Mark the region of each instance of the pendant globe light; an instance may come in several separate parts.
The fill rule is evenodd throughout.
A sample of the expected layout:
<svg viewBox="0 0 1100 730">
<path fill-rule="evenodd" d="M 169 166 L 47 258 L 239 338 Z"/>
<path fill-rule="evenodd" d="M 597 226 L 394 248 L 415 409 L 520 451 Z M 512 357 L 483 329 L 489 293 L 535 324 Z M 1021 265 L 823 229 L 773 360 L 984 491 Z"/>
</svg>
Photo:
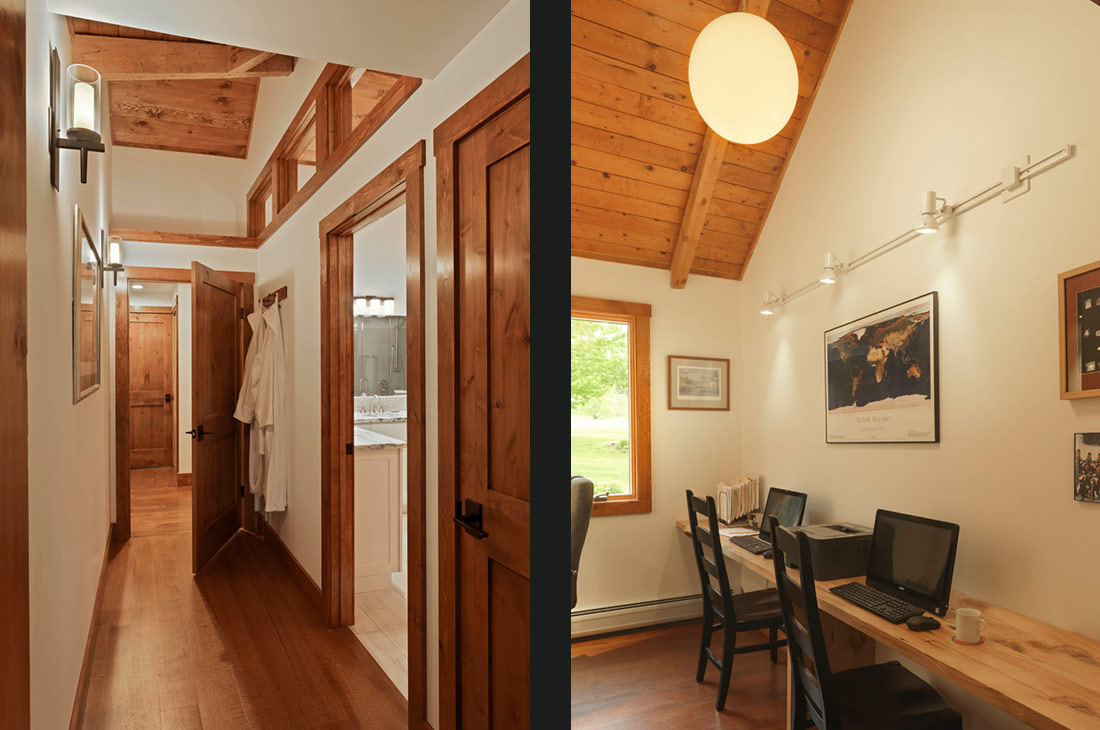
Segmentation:
<svg viewBox="0 0 1100 730">
<path fill-rule="evenodd" d="M 708 126 L 728 141 L 741 144 L 752 144 L 762 142 L 776 135 L 791 118 L 798 95 L 798 72 L 791 48 L 778 29 L 762 17 L 748 12 L 735 12 L 716 17 L 701 31 L 691 50 L 688 73 L 691 95 L 698 111 Z"/>
</svg>

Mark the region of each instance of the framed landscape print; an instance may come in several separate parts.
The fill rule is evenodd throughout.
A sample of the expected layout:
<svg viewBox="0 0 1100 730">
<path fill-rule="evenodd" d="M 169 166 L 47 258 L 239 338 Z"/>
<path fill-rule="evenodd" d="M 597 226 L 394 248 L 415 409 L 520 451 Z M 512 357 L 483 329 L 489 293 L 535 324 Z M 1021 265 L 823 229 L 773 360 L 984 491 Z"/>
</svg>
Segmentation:
<svg viewBox="0 0 1100 730">
<path fill-rule="evenodd" d="M 1100 261 L 1059 274 L 1060 352 L 1060 398 L 1070 399 L 1100 396 Z"/>
<path fill-rule="evenodd" d="M 937 292 L 931 292 L 825 332 L 826 410 L 826 443 L 917 443 L 938 442 Z"/>
<path fill-rule="evenodd" d="M 1100 502 L 1100 433 L 1076 433 L 1074 437 L 1074 499 L 1078 501 L 1093 502 Z"/>
<path fill-rule="evenodd" d="M 729 387 L 729 359 L 682 356 L 669 355 L 668 360 L 668 408 L 672 410 L 730 410 Z"/>
</svg>

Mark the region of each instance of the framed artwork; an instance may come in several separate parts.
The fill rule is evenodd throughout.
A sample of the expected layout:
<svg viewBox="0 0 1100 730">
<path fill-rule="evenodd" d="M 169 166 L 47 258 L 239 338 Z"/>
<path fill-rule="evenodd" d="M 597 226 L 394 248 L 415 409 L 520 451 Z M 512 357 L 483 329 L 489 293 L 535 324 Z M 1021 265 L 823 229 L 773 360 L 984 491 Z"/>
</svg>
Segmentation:
<svg viewBox="0 0 1100 730">
<path fill-rule="evenodd" d="M 931 292 L 826 331 L 824 335 L 826 386 L 826 443 L 920 443 L 939 442 L 938 411 L 937 292 Z"/>
<path fill-rule="evenodd" d="M 1058 278 L 1060 324 L 1059 332 L 1060 354 L 1060 398 L 1071 399 L 1100 396 L 1100 261 L 1060 274 Z"/>
<path fill-rule="evenodd" d="M 730 359 L 668 355 L 668 409 L 673 410 L 722 410 L 726 411 L 730 410 L 729 387 Z"/>
<path fill-rule="evenodd" d="M 1075 501 L 1094 502 L 1100 502 L 1100 433 L 1076 433 L 1074 437 L 1074 497 Z"/>
<path fill-rule="evenodd" d="M 99 388 L 101 383 L 101 307 L 102 259 L 79 206 L 75 206 L 72 308 L 73 322 L 73 402 L 77 403 Z"/>
</svg>

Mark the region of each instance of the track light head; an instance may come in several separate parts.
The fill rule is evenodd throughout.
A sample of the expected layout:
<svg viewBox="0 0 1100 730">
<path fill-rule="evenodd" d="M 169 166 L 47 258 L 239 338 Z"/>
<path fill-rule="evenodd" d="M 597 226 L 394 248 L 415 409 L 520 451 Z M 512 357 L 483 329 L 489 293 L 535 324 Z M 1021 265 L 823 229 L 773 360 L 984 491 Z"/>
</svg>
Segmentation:
<svg viewBox="0 0 1100 730">
<path fill-rule="evenodd" d="M 825 265 L 819 280 L 822 284 L 830 285 L 836 283 L 838 274 L 843 268 L 843 263 L 839 261 L 833 253 L 829 251 L 826 255 Z"/>
<path fill-rule="evenodd" d="M 915 229 L 919 234 L 931 234 L 936 233 L 939 229 L 939 224 L 935 217 L 935 215 L 931 213 L 923 213 L 921 216 L 921 221 Z"/>
<path fill-rule="evenodd" d="M 938 197 L 935 191 L 925 191 L 920 213 L 921 217 L 920 223 L 916 226 L 915 231 L 921 234 L 931 234 L 936 233 L 939 229 L 939 223 L 936 217 L 939 214 L 948 212 L 945 199 Z"/>
<path fill-rule="evenodd" d="M 761 315 L 769 316 L 774 314 L 779 302 L 773 293 L 769 290 L 764 290 L 763 299 L 759 310 Z"/>
</svg>

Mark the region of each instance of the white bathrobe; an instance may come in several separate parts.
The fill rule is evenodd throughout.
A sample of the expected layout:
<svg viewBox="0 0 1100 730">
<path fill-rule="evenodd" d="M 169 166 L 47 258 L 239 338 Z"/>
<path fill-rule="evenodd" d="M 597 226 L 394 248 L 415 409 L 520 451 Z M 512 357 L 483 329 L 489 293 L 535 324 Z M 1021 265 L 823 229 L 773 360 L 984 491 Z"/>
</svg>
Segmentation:
<svg viewBox="0 0 1100 730">
<path fill-rule="evenodd" d="M 239 420 L 251 424 L 250 445 L 250 490 L 263 497 L 265 512 L 285 511 L 287 502 L 286 428 L 285 399 L 285 363 L 279 306 L 274 306 L 259 314 L 249 314 L 249 323 L 253 326 L 254 336 L 246 357 L 245 374 L 235 416 Z"/>
</svg>

